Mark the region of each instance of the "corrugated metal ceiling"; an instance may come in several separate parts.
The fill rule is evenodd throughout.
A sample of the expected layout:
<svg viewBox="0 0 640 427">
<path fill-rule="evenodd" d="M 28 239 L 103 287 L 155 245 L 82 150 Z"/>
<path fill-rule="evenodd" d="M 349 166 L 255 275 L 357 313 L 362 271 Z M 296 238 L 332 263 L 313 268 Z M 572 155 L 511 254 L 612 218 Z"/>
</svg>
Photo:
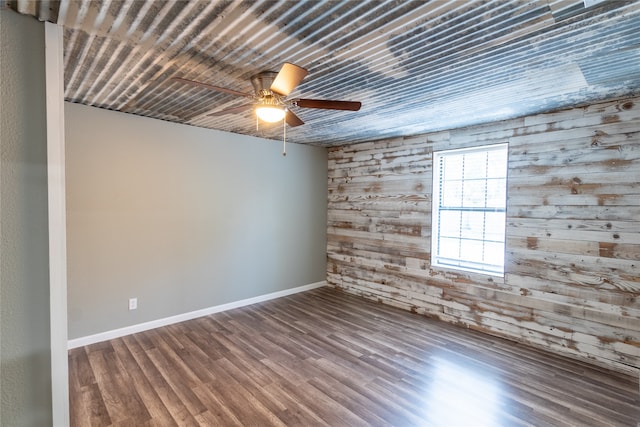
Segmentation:
<svg viewBox="0 0 640 427">
<path fill-rule="evenodd" d="M 5 7 L 65 26 L 65 96 L 68 101 L 176 122 L 275 139 L 281 138 L 282 125 L 261 126 L 257 131 L 253 112 L 212 117 L 206 113 L 244 103 L 244 99 L 172 81 L 170 77 L 182 77 L 245 92 L 253 92 L 249 77 L 262 70 L 278 70 L 285 61 L 308 68 L 309 74 L 291 97 L 354 100 L 364 103 L 360 112 L 295 109 L 305 125 L 286 130 L 289 141 L 327 146 L 442 130 L 559 109 L 603 99 L 640 94 L 640 1 L 589 1 L 587 8 L 582 0 L 534 1 L 412 1 L 390 0 L 293 1 L 237 0 L 213 1 L 5 1 Z"/>
</svg>

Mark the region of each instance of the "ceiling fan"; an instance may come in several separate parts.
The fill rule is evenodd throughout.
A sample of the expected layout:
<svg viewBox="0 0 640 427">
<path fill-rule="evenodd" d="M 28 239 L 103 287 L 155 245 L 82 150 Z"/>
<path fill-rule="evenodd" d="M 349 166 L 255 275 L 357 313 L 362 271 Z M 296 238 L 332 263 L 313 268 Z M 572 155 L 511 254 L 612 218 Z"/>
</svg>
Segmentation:
<svg viewBox="0 0 640 427">
<path fill-rule="evenodd" d="M 179 77 L 173 77 L 171 80 L 245 98 L 249 103 L 209 113 L 208 116 L 218 116 L 228 114 L 240 113 L 255 107 L 257 117 L 266 122 L 274 123 L 284 119 L 287 125 L 294 127 L 305 123 L 291 111 L 291 107 L 310 108 L 334 110 L 359 111 L 362 102 L 350 101 L 307 99 L 300 98 L 294 99 L 287 99 L 288 95 L 298 86 L 308 73 L 306 69 L 291 63 L 285 63 L 278 73 L 271 71 L 263 71 L 251 77 L 251 82 L 254 88 L 255 94 L 251 94 Z"/>
</svg>

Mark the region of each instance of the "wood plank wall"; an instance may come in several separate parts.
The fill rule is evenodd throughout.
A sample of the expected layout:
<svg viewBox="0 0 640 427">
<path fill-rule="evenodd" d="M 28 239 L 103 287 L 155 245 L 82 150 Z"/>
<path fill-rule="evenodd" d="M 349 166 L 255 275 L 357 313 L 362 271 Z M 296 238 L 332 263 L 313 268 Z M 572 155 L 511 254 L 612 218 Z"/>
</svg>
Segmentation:
<svg viewBox="0 0 640 427">
<path fill-rule="evenodd" d="M 640 97 L 456 130 L 332 148 L 329 152 L 328 182 L 328 284 L 351 293 L 478 330 L 524 342 L 636 375 L 640 366 Z M 432 268 L 430 264 L 432 151 L 509 142 L 509 158 L 505 272 L 504 278 Z"/>
</svg>

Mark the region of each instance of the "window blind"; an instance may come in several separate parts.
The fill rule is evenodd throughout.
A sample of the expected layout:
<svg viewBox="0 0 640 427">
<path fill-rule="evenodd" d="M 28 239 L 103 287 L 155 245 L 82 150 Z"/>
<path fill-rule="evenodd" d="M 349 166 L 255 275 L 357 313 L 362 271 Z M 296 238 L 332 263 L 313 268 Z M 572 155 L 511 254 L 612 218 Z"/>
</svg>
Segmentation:
<svg viewBox="0 0 640 427">
<path fill-rule="evenodd" d="M 443 151 L 434 153 L 434 183 L 432 253 L 432 264 L 498 275 L 502 275 L 504 271 L 504 252 L 506 208 L 507 144 L 501 144 L 468 149 Z"/>
</svg>

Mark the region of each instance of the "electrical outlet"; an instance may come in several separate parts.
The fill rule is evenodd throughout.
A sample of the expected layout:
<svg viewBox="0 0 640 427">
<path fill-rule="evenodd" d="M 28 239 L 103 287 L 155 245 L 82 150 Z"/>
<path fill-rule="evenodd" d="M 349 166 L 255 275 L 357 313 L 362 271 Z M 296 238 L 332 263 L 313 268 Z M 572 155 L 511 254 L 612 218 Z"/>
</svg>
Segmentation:
<svg viewBox="0 0 640 427">
<path fill-rule="evenodd" d="M 129 301 L 129 310 L 133 310 L 137 309 L 137 298 L 130 298 Z"/>
</svg>

